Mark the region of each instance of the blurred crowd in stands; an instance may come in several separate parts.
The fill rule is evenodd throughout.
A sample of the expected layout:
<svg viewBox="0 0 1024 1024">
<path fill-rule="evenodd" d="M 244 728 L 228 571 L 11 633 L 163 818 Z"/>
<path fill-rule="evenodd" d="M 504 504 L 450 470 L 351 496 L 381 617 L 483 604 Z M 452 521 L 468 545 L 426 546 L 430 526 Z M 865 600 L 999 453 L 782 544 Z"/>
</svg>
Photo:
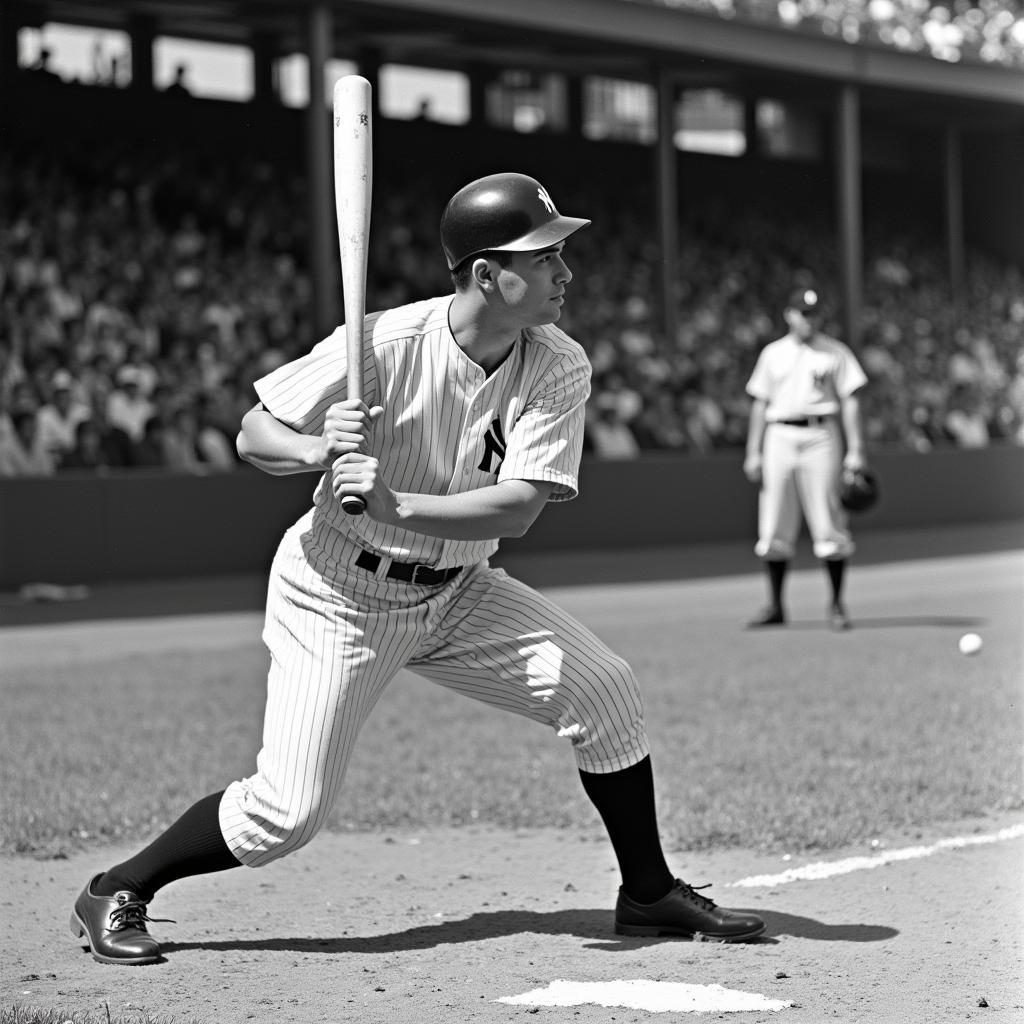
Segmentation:
<svg viewBox="0 0 1024 1024">
<path fill-rule="evenodd" d="M 1024 68 L 1024 5 L 1018 0 L 632 0 L 712 13 L 722 17 L 771 22 L 792 29 L 818 32 L 851 43 L 876 43 L 905 52 L 923 53 L 947 62 L 972 61 Z"/>
<path fill-rule="evenodd" d="M 313 346 L 306 255 L 304 182 L 255 160 L 208 163 L 192 155 L 101 150 L 64 159 L 9 148 L 0 152 L 0 476 L 139 467 L 201 473 L 237 467 L 234 439 L 241 416 L 255 401 L 252 381 Z M 558 195 L 561 208 L 593 218 L 593 226 L 575 235 L 567 254 L 576 274 L 560 325 L 587 348 L 595 373 L 585 444 L 597 457 L 628 458 L 648 449 L 703 454 L 738 448 L 744 442 L 749 404 L 743 388 L 760 346 L 784 332 L 779 300 L 810 266 L 825 295 L 836 276 L 832 227 L 809 218 L 775 218 L 727 203 L 706 201 L 682 224 L 678 337 L 667 339 L 657 326 L 658 257 L 649 215 L 593 186 Z M 941 446 L 977 447 L 1000 441 L 1024 444 L 1024 277 L 1020 270 L 972 252 L 968 257 L 967 292 L 959 312 L 949 303 L 943 247 L 887 230 L 865 237 L 868 259 L 863 337 L 857 349 L 871 380 L 863 401 L 869 443 L 922 451 Z M 389 189 L 385 181 L 375 188 L 367 309 L 383 308 L 451 290 L 437 236 L 438 199 L 425 184 Z"/>
</svg>

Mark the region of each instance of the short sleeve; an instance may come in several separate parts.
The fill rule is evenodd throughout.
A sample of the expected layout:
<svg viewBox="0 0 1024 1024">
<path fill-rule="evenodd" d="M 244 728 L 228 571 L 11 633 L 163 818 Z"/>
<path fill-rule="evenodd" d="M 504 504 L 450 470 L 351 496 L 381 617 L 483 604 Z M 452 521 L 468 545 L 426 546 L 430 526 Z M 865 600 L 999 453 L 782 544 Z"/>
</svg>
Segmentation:
<svg viewBox="0 0 1024 1024">
<path fill-rule="evenodd" d="M 517 479 L 544 481 L 555 484 L 550 501 L 570 500 L 578 495 L 578 475 L 583 443 L 585 408 L 590 392 L 590 366 L 584 355 L 577 357 L 567 356 L 557 361 L 543 378 L 535 394 L 531 395 L 510 433 L 505 456 L 498 476 L 498 480 Z"/>
<path fill-rule="evenodd" d="M 768 368 L 768 359 L 766 355 L 766 350 L 763 349 L 758 357 L 751 375 L 746 386 L 746 392 L 756 400 L 770 401 L 772 393 L 771 380 Z"/>
<path fill-rule="evenodd" d="M 836 389 L 839 396 L 845 398 L 851 395 L 867 383 L 868 379 L 862 368 L 853 353 L 847 346 L 843 345 L 840 351 L 840 356 L 836 378 Z"/>
<path fill-rule="evenodd" d="M 276 418 L 295 430 L 308 434 L 322 433 L 327 408 L 347 397 L 347 350 L 345 329 L 340 327 L 328 337 L 316 345 L 309 353 L 274 370 L 254 383 L 255 390 L 264 407 Z"/>
</svg>

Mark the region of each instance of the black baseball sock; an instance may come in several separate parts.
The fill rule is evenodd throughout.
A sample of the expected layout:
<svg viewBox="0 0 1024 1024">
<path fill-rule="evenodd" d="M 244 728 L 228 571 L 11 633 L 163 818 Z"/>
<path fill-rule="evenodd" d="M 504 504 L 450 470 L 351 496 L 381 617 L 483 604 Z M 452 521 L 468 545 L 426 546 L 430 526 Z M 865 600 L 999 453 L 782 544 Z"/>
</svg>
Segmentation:
<svg viewBox="0 0 1024 1024">
<path fill-rule="evenodd" d="M 650 756 L 630 767 L 611 773 L 579 772 L 584 789 L 598 811 L 607 829 L 622 874 L 622 888 L 633 899 L 641 903 L 653 903 L 667 894 L 673 886 L 674 878 L 664 858 L 657 825 L 653 776 Z"/>
<path fill-rule="evenodd" d="M 128 890 L 148 901 L 164 885 L 183 877 L 220 871 L 242 866 L 224 841 L 219 822 L 218 809 L 223 792 L 217 792 L 198 801 L 148 846 L 136 855 L 108 870 L 93 886 L 94 895 L 111 896 L 121 890 Z"/>
<path fill-rule="evenodd" d="M 783 587 L 788 568 L 788 560 L 767 560 L 766 565 L 769 581 L 772 607 L 781 610 L 783 606 Z"/>
<path fill-rule="evenodd" d="M 826 560 L 825 564 L 830 583 L 832 595 L 832 604 L 841 604 L 843 582 L 846 565 L 846 559 L 836 559 L 834 560 Z"/>
</svg>

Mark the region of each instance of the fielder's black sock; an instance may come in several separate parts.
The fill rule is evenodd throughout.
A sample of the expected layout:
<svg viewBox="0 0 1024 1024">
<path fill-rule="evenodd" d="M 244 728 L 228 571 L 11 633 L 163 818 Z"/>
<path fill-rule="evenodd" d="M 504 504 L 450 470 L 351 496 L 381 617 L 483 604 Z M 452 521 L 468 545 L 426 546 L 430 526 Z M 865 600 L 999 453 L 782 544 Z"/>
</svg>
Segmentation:
<svg viewBox="0 0 1024 1024">
<path fill-rule="evenodd" d="M 657 824 L 653 776 L 650 756 L 626 769 L 609 773 L 579 772 L 584 789 L 598 811 L 608 832 L 622 874 L 622 888 L 633 899 L 641 903 L 653 903 L 667 894 L 674 884 L 674 877 L 668 867 L 662 851 Z"/>
<path fill-rule="evenodd" d="M 832 604 L 841 604 L 842 589 L 846 564 L 846 559 L 836 559 L 834 560 L 826 560 L 825 564 L 830 583 L 832 596 Z"/>
<path fill-rule="evenodd" d="M 158 889 L 179 878 L 229 869 L 242 866 L 224 841 L 219 822 L 218 809 L 223 792 L 217 792 L 198 801 L 164 832 L 138 854 L 108 870 L 93 886 L 94 895 L 111 896 L 121 890 L 128 890 L 149 901 Z"/>
<path fill-rule="evenodd" d="M 769 579 L 772 607 L 781 610 L 783 606 L 783 590 L 785 578 L 788 570 L 788 560 L 766 560 L 766 566 Z"/>
</svg>

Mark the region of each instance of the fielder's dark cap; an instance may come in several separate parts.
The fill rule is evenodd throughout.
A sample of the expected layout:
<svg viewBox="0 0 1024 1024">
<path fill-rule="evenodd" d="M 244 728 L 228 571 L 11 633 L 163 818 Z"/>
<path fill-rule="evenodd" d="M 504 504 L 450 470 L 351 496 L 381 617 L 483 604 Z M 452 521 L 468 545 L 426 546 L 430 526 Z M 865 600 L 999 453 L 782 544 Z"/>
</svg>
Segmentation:
<svg viewBox="0 0 1024 1024">
<path fill-rule="evenodd" d="M 791 292 L 787 302 L 787 308 L 794 309 L 804 313 L 820 311 L 820 297 L 816 289 L 809 287 L 796 288 Z"/>
<path fill-rule="evenodd" d="M 528 252 L 557 244 L 580 228 L 591 224 L 590 220 L 560 215 L 547 191 L 536 179 L 523 174 L 507 172 L 483 177 L 464 186 L 449 201 L 442 216 L 440 228 L 442 246 L 450 271 L 469 257 L 488 251 Z"/>
</svg>

